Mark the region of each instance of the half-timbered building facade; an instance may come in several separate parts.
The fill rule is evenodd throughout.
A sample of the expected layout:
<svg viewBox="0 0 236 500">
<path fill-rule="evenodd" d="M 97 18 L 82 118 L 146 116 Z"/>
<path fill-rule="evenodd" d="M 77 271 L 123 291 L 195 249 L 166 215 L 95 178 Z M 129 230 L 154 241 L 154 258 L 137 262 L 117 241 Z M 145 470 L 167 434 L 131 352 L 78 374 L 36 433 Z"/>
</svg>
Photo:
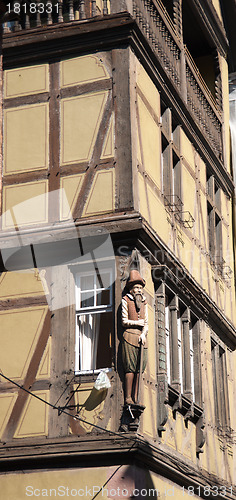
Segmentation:
<svg viewBox="0 0 236 500">
<path fill-rule="evenodd" d="M 222 497 L 230 500 L 234 496 L 235 438 L 235 348 L 236 342 L 235 273 L 233 230 L 234 185 L 231 166 L 227 53 L 229 49 L 220 0 L 136 0 L 58 1 L 48 2 L 15 2 L 7 4 L 3 27 L 1 93 L 1 199 L 0 238 L 1 260 L 0 291 L 0 487 L 6 500 L 22 500 L 27 497 L 144 498 Z M 129 272 L 136 268 L 146 281 L 145 294 L 148 305 L 148 365 L 141 379 L 141 404 L 138 412 L 124 404 L 124 373 L 121 356 L 121 302 Z"/>
</svg>

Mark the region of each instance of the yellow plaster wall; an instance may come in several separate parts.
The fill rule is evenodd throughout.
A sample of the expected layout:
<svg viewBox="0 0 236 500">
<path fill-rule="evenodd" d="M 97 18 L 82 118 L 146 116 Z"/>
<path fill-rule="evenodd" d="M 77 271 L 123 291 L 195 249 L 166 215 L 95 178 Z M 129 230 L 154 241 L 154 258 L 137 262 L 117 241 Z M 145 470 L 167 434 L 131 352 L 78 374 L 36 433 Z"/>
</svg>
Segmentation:
<svg viewBox="0 0 236 500">
<path fill-rule="evenodd" d="M 2 347 L 0 351 L 0 366 L 3 374 L 10 378 L 15 380 L 24 378 L 27 372 L 31 359 L 36 347 L 42 328 L 47 311 L 47 306 L 39 306 L 37 307 L 30 307 L 17 309 L 13 309 L 5 311 L 0 311 L 1 331 L 1 339 Z"/>
<path fill-rule="evenodd" d="M 195 172 L 195 163 L 194 152 L 194 148 L 192 144 L 189 140 L 181 127 L 177 127 L 176 132 L 176 133 L 180 133 L 179 134 L 180 154 L 183 156 L 188 163 L 191 168 L 192 168 L 193 172 Z"/>
<path fill-rule="evenodd" d="M 138 131 L 142 165 L 145 170 L 150 176 L 155 183 L 160 189 L 161 185 L 160 158 L 160 132 L 159 127 L 156 121 L 143 101 L 139 95 L 137 98 L 137 106 L 139 119 L 138 122 Z"/>
<path fill-rule="evenodd" d="M 154 84 L 140 63 L 137 62 L 137 90 L 141 90 L 141 95 L 137 94 L 137 100 L 138 128 L 137 132 L 138 134 L 137 140 L 139 145 L 138 149 L 140 153 L 139 155 L 142 165 L 152 178 L 156 184 L 160 187 L 160 156 L 157 151 L 160 151 L 160 136 L 158 124 L 160 119 L 160 96 Z"/>
<path fill-rule="evenodd" d="M 33 105 L 11 108 L 4 111 L 4 175 L 21 172 L 32 171 L 36 169 L 46 169 L 48 166 L 48 138 L 49 130 L 48 103 L 42 103 Z"/>
<path fill-rule="evenodd" d="M 202 186 L 205 187 L 206 185 L 206 166 L 205 164 L 198 154 L 196 152 L 197 157 L 197 161 L 199 170 L 199 180 Z"/>
<path fill-rule="evenodd" d="M 14 438 L 18 438 L 39 436 L 43 436 L 47 435 L 48 431 L 48 405 L 33 396 L 29 396 L 19 421 L 16 431 L 15 430 Z M 38 397 L 45 401 L 49 401 L 49 391 L 35 391 L 33 394 Z"/>
<path fill-rule="evenodd" d="M 142 175 L 138 174 L 139 203 L 139 210 L 143 216 L 158 233 L 164 241 L 168 240 L 169 234 L 169 225 L 167 221 L 167 213 L 162 202 L 159 198 L 154 189 L 151 188 L 146 182 Z"/>
<path fill-rule="evenodd" d="M 44 295 L 44 290 L 39 274 L 34 269 L 25 271 L 15 272 L 2 273 L 0 277 L 0 299 L 5 299 L 21 297 L 27 297 L 40 295 Z"/>
<path fill-rule="evenodd" d="M 157 432 L 157 407 L 156 390 L 154 384 L 149 382 L 144 383 L 142 400 L 142 404 L 149 410 L 145 411 L 142 417 L 142 421 L 140 430 L 143 435 L 150 439 L 155 439 Z"/>
<path fill-rule="evenodd" d="M 170 497 L 180 500 L 192 498 L 200 498 L 197 494 L 193 495 L 191 489 L 189 491 L 177 484 L 162 476 L 143 468 L 130 465 L 116 466 L 105 467 L 49 470 L 51 471 L 41 470 L 41 471 L 9 473 L 0 475 L 0 486 L 3 497 L 9 500 L 22 500 L 29 497 L 35 498 L 56 497 L 94 498 L 97 497 L 106 500 L 113 498 L 149 498 L 164 500 Z"/>
<path fill-rule="evenodd" d="M 111 118 L 107 134 L 105 138 L 104 144 L 102 152 L 101 159 L 105 160 L 106 159 L 113 157 L 114 157 L 114 148 L 115 144 L 114 141 L 115 135 L 114 124 L 115 126 L 114 117 L 114 113 L 113 113 Z"/>
<path fill-rule="evenodd" d="M 193 490 L 182 487 L 175 483 L 152 472 L 151 473 L 151 478 L 154 488 L 158 490 L 158 500 L 165 500 L 168 498 L 173 498 L 176 500 L 189 500 L 189 497 L 197 499 L 198 498 L 197 494 L 193 494 Z"/>
<path fill-rule="evenodd" d="M 101 91 L 74 97 L 63 99 L 61 103 L 61 161 L 62 165 L 85 161 L 89 160 L 91 156 L 104 110 L 105 104 L 107 99 L 108 93 L 107 91 Z"/>
<path fill-rule="evenodd" d="M 2 436 L 5 429 L 5 427 L 8 421 L 10 416 L 17 397 L 17 393 L 3 393 L 5 394 L 0 394 L 0 440 Z"/>
<path fill-rule="evenodd" d="M 48 92 L 49 88 L 49 64 L 42 64 L 44 65 L 28 66 L 4 71 L 4 98 L 9 98 L 45 92 Z"/>
<path fill-rule="evenodd" d="M 199 221 L 200 231 L 199 238 L 200 244 L 204 249 L 208 249 L 209 245 L 208 238 L 207 215 L 207 211 L 206 194 L 201 190 L 200 194 L 199 207 Z"/>
<path fill-rule="evenodd" d="M 84 177 L 84 174 L 76 174 L 71 176 L 61 177 L 60 182 L 60 189 L 61 187 L 60 196 L 60 216 L 61 220 L 65 220 L 71 218 L 79 196 L 80 189 L 81 189 Z"/>
<path fill-rule="evenodd" d="M 187 169 L 183 163 L 182 165 L 182 202 L 184 203 L 183 210 L 184 211 L 189 211 L 191 215 L 196 217 L 196 182 L 194 178 Z M 193 228 L 190 228 L 194 230 L 194 225 Z M 185 215 L 188 217 L 188 214 Z"/>
<path fill-rule="evenodd" d="M 42 180 L 38 181 L 11 185 L 3 187 L 3 212 L 2 221 L 4 229 L 15 228 L 26 225 L 41 223 L 46 223 L 48 219 L 48 198 L 47 194 L 48 182 L 47 180 Z"/>
<path fill-rule="evenodd" d="M 43 498 L 48 497 L 52 498 L 56 496 L 74 497 L 76 492 L 77 498 L 85 498 L 91 496 L 88 489 L 93 487 L 105 485 L 107 480 L 107 473 L 109 473 L 109 468 L 99 468 L 65 469 L 25 473 L 18 473 L 14 474 L 0 475 L 0 486 L 3 497 L 9 500 L 24 500 L 29 497 L 36 498 Z M 109 499 L 104 490 L 103 498 L 106 500 Z M 94 496 L 99 490 L 94 490 Z M 87 487 L 87 495 L 86 492 L 86 485 Z"/>
<path fill-rule="evenodd" d="M 104 64 L 101 59 L 94 55 L 89 55 L 87 56 L 78 57 L 62 61 L 61 64 L 61 86 L 64 87 L 70 86 L 78 84 L 83 84 L 104 79 L 109 78 L 109 74 Z"/>
<path fill-rule="evenodd" d="M 177 412 L 174 419 L 172 411 L 168 406 L 168 418 L 167 422 L 165 426 L 166 430 L 163 434 L 162 441 L 165 445 L 176 451 L 189 460 L 194 463 L 197 461 L 196 456 L 196 428 L 194 423 L 188 422 L 188 427 L 185 426 L 184 418 L 181 414 Z"/>
<path fill-rule="evenodd" d="M 107 396 L 107 389 L 98 391 L 94 388 L 94 382 L 90 383 L 83 383 L 81 387 L 77 385 L 74 385 L 75 397 L 75 404 L 78 405 L 78 410 L 79 416 L 85 421 L 80 423 L 81 427 L 89 434 L 93 429 L 93 425 L 101 425 L 101 419 L 105 416 L 103 412 L 104 402 Z"/>
<path fill-rule="evenodd" d="M 194 149 L 192 145 L 180 127 L 178 127 L 173 134 L 173 140 L 183 159 L 181 163 L 181 174 L 183 211 L 189 211 L 195 220 L 192 228 L 188 228 L 186 233 L 181 224 L 174 223 L 171 216 L 164 207 L 163 198 L 157 183 L 153 184 L 141 172 L 137 174 L 138 186 L 138 197 L 139 211 L 169 248 L 174 252 L 177 257 L 196 280 L 231 320 L 235 317 L 235 298 L 232 274 L 230 288 L 230 280 L 221 279 L 211 265 L 208 253 L 209 249 L 207 217 L 206 186 L 206 166 Z M 232 238 L 229 237 L 229 229 L 231 225 L 229 206 L 229 201 L 225 193 L 221 192 L 221 202 L 223 219 L 222 228 L 223 254 L 228 266 L 233 270 Z M 141 161 L 143 157 L 141 142 L 143 139 L 142 134 L 139 136 Z M 151 125 L 146 124 L 147 136 Z"/>
<path fill-rule="evenodd" d="M 35 378 L 36 380 L 44 378 L 48 378 L 50 377 L 51 359 L 51 337 L 49 337 L 45 350 L 41 359 L 37 374 Z"/>
<path fill-rule="evenodd" d="M 149 103 L 155 114 L 158 120 L 160 117 L 160 96 L 158 91 L 156 87 L 141 64 L 137 61 L 137 84 L 138 86 Z"/>
<path fill-rule="evenodd" d="M 113 168 L 108 170 L 101 170 L 96 173 L 92 184 L 88 198 L 82 216 L 88 216 L 95 215 L 99 213 L 104 213 L 113 211 L 115 207 L 115 172 Z"/>
</svg>

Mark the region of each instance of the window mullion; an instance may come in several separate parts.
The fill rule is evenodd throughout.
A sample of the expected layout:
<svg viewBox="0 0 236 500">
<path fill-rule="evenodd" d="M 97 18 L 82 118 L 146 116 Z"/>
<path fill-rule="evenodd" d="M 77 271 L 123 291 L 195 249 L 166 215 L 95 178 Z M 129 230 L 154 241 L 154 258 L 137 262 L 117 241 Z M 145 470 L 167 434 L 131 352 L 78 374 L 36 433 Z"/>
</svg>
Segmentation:
<svg viewBox="0 0 236 500">
<path fill-rule="evenodd" d="M 171 384 L 173 388 L 180 392 L 181 387 L 180 385 L 179 362 L 178 336 L 178 297 L 175 295 L 170 304 L 169 308 L 170 312 L 171 348 Z"/>
<path fill-rule="evenodd" d="M 183 377 L 184 381 L 183 388 L 184 389 L 183 394 L 187 397 L 191 399 L 193 398 L 192 384 L 191 377 L 191 370 L 190 347 L 190 312 L 188 308 L 187 308 L 184 314 L 181 319 L 182 319 L 183 344 Z"/>
</svg>

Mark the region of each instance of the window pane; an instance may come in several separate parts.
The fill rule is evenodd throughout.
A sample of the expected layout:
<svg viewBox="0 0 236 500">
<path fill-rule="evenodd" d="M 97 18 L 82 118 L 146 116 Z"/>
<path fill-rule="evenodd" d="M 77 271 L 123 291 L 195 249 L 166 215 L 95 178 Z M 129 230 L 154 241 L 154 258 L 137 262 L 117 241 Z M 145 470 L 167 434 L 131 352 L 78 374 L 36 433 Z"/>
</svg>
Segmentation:
<svg viewBox="0 0 236 500">
<path fill-rule="evenodd" d="M 193 401 L 195 401 L 195 396 L 194 379 L 194 358 L 193 341 L 193 336 L 192 329 L 191 327 L 189 331 L 190 347 L 190 361 L 191 379 L 191 386 L 193 397 Z"/>
<path fill-rule="evenodd" d="M 86 290 L 93 290 L 94 288 L 94 274 L 86 276 L 81 276 L 80 283 L 80 285 L 81 291 Z"/>
<path fill-rule="evenodd" d="M 105 271 L 100 271 L 102 272 L 98 272 L 96 276 L 96 286 L 98 289 L 103 288 L 109 288 L 112 283 L 111 282 L 111 275 L 109 272 Z"/>
<path fill-rule="evenodd" d="M 179 367 L 179 375 L 180 379 L 181 393 L 183 393 L 183 372 L 182 353 L 182 324 L 181 319 L 179 316 L 177 321 L 178 337 L 178 349 Z"/>
<path fill-rule="evenodd" d="M 98 336 L 97 335 L 97 331 L 99 328 L 100 315 L 86 314 L 88 315 L 80 315 L 77 317 L 78 333 L 78 347 L 77 345 L 78 353 L 78 360 L 79 370 L 90 370 L 96 368 L 96 345 Z"/>
<path fill-rule="evenodd" d="M 80 307 L 82 308 L 89 307 L 93 307 L 94 305 L 94 292 L 92 291 L 90 292 L 81 292 L 81 303 Z"/>
<path fill-rule="evenodd" d="M 168 382 L 170 385 L 171 381 L 170 364 L 170 323 L 169 312 L 169 308 L 167 305 L 165 308 L 165 323 L 166 341 L 166 362 L 167 376 Z"/>
<path fill-rule="evenodd" d="M 97 306 L 104 305 L 109 305 L 110 303 L 110 291 L 108 288 L 107 290 L 103 290 L 102 292 L 97 293 Z"/>
<path fill-rule="evenodd" d="M 105 313 L 93 314 L 83 314 L 77 316 L 76 348 L 76 371 L 92 370 L 111 367 L 112 359 L 112 350 L 111 346 L 112 330 L 112 312 Z"/>
</svg>

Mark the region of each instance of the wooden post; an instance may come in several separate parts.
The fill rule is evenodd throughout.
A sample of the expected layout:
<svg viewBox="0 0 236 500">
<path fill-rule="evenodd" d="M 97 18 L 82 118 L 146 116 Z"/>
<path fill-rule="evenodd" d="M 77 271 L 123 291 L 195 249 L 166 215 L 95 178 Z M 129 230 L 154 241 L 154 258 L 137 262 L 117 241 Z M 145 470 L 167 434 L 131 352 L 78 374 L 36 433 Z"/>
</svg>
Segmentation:
<svg viewBox="0 0 236 500">
<path fill-rule="evenodd" d="M 178 297 L 175 295 L 170 304 L 171 320 L 171 385 L 178 391 L 180 391 L 180 387 L 179 366 L 179 360 L 178 337 L 178 332 L 177 328 L 178 319 L 177 321 L 178 309 Z"/>
<path fill-rule="evenodd" d="M 183 369 L 184 377 L 184 395 L 188 398 L 192 400 L 193 395 L 191 383 L 191 374 L 190 351 L 190 330 L 189 332 L 190 326 L 190 313 L 189 308 L 187 308 L 182 318 L 183 341 L 183 355 L 184 371 Z"/>
<path fill-rule="evenodd" d="M 138 405 L 140 401 L 141 383 L 142 370 L 143 362 L 143 350 L 144 348 L 142 342 L 140 344 L 140 359 L 139 372 L 138 387 L 137 400 Z"/>
</svg>

